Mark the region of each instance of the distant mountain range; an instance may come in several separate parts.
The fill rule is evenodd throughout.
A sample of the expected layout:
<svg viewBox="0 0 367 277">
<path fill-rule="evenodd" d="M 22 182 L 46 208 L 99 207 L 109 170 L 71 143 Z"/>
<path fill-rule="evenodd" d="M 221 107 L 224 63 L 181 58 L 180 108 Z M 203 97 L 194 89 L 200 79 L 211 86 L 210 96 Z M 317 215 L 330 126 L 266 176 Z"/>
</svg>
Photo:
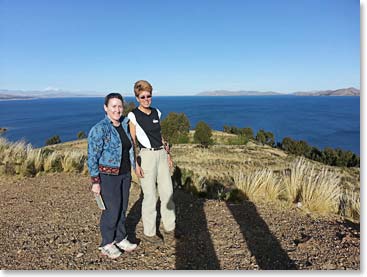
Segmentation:
<svg viewBox="0 0 367 277">
<path fill-rule="evenodd" d="M 269 91 L 268 92 L 252 91 L 234 91 L 220 90 L 202 92 L 195 95 L 200 96 L 256 96 L 279 95 L 284 95 L 307 96 L 360 96 L 360 90 L 352 87 L 350 88 L 346 88 L 334 90 L 317 91 L 303 92 L 295 92 L 287 94 Z"/>
<path fill-rule="evenodd" d="M 90 91 L 73 92 L 60 90 L 44 90 L 40 91 L 34 90 L 27 91 L 23 90 L 12 90 L 0 89 L 0 100 L 15 100 L 41 98 L 54 98 L 77 97 L 98 97 L 106 95 L 100 92 Z"/>
<path fill-rule="evenodd" d="M 352 87 L 348 88 L 333 90 L 319 91 L 305 92 L 297 92 L 293 93 L 294 95 L 301 96 L 360 96 L 360 90 Z"/>
<path fill-rule="evenodd" d="M 258 96 L 281 95 L 308 96 L 360 96 L 360 90 L 352 87 L 348 88 L 333 90 L 316 91 L 302 92 L 294 92 L 288 94 L 270 91 L 263 92 L 257 91 L 236 91 L 220 90 L 200 92 L 195 96 Z M 74 92 L 59 90 L 47 90 L 39 91 L 33 90 L 29 91 L 19 90 L 12 90 L 0 89 L 0 100 L 25 100 L 29 99 L 42 98 L 55 98 L 78 97 L 101 97 L 106 95 L 106 92 L 86 91 Z"/>
</svg>

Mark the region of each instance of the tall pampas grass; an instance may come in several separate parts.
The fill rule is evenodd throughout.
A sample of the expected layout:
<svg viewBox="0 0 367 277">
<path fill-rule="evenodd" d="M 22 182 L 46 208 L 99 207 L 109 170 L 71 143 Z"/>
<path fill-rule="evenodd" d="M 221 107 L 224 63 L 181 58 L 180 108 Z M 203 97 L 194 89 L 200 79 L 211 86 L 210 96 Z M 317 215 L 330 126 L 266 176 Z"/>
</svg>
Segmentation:
<svg viewBox="0 0 367 277">
<path fill-rule="evenodd" d="M 293 203 L 297 202 L 300 203 L 309 210 L 324 213 L 337 212 L 341 200 L 342 194 L 340 186 L 340 176 L 334 172 L 329 170 L 324 165 L 320 169 L 316 169 L 315 166 L 304 158 L 300 158 L 292 163 L 289 171 L 285 171 L 283 175 L 284 176 L 285 198 L 289 201 Z"/>
<path fill-rule="evenodd" d="M 82 153 L 79 151 L 69 151 L 71 152 L 66 152 L 61 160 L 62 167 L 64 172 L 81 172 L 83 169 L 85 159 L 86 161 L 86 156 Z"/>
<path fill-rule="evenodd" d="M 274 200 L 278 199 L 281 192 L 281 188 L 276 178 L 271 170 L 265 169 L 261 169 L 263 170 L 258 170 L 247 175 L 241 172 L 235 177 L 235 183 L 238 189 L 239 189 L 251 200 Z"/>
</svg>

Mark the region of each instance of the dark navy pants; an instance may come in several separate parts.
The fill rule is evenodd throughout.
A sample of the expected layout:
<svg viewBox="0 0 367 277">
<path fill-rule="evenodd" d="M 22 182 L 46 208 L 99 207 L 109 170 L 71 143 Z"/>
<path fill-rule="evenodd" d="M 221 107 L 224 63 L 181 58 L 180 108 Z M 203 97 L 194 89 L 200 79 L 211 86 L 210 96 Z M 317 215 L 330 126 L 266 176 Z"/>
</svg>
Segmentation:
<svg viewBox="0 0 367 277">
<path fill-rule="evenodd" d="M 131 172 L 126 174 L 118 175 L 117 176 L 113 175 L 100 174 L 101 182 L 101 195 L 105 204 L 106 210 L 103 210 L 100 221 L 100 227 L 102 239 L 101 247 L 114 241 L 119 242 L 127 236 L 126 227 L 126 213 L 128 206 L 129 195 L 131 183 Z"/>
</svg>

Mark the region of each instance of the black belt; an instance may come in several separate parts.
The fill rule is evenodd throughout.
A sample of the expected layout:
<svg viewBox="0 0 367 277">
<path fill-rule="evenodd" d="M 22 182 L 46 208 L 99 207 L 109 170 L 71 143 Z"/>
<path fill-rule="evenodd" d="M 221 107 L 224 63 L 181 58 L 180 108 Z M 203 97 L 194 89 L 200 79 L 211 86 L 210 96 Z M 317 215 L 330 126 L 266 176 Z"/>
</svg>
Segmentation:
<svg viewBox="0 0 367 277">
<path fill-rule="evenodd" d="M 161 147 L 153 148 L 142 148 L 140 149 L 144 149 L 152 151 L 157 151 L 165 148 L 163 147 L 165 146 L 159 146 Z"/>
</svg>

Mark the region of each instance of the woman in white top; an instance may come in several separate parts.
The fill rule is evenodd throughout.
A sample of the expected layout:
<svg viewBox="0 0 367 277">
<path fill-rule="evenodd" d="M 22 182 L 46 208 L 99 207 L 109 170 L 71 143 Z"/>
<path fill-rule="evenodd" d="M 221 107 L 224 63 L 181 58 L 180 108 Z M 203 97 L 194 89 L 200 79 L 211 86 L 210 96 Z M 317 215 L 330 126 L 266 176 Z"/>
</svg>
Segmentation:
<svg viewBox="0 0 367 277">
<path fill-rule="evenodd" d="M 168 147 L 162 139 L 160 122 L 161 112 L 157 109 L 151 107 L 152 99 L 152 87 L 150 83 L 144 80 L 135 82 L 134 91 L 139 106 L 128 114 L 130 130 L 135 147 L 140 149 L 139 155 L 136 160 L 136 167 L 135 171 L 140 181 L 144 196 L 142 204 L 142 217 L 144 232 L 144 239 L 149 242 L 159 245 L 162 241 L 156 234 L 156 219 L 157 215 L 156 206 L 159 197 L 161 202 L 160 209 L 165 234 L 167 238 L 174 236 L 175 226 L 175 206 L 173 200 L 173 189 L 171 177 L 169 168 L 173 166 Z"/>
</svg>

